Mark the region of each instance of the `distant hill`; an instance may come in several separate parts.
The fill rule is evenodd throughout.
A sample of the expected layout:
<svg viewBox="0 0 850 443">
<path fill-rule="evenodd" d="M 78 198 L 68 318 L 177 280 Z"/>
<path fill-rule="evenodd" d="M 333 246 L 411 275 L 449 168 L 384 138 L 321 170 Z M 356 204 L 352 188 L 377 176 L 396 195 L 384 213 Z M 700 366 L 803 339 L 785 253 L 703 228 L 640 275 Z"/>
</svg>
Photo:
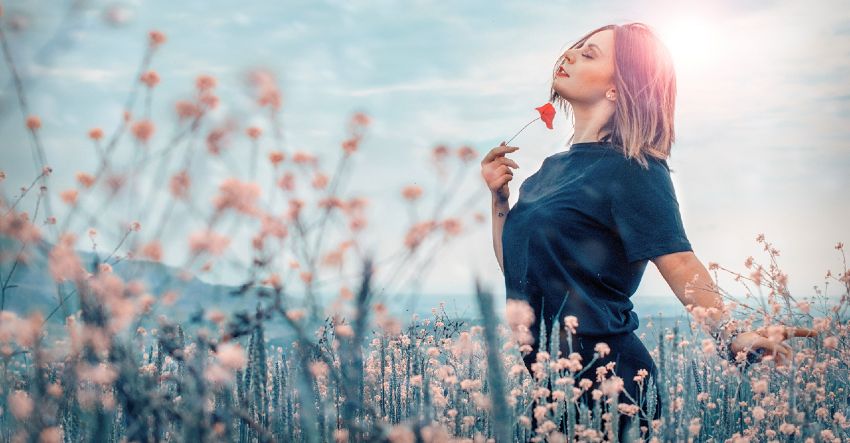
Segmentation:
<svg viewBox="0 0 850 443">
<path fill-rule="evenodd" d="M 202 318 L 209 309 L 217 309 L 229 314 L 239 311 L 252 311 L 256 308 L 258 300 L 253 289 L 240 296 L 233 295 L 239 288 L 235 286 L 210 284 L 196 277 L 184 282 L 180 278 L 178 269 L 161 263 L 142 260 L 123 260 L 113 265 L 113 272 L 126 281 L 135 280 L 143 282 L 148 293 L 160 298 L 167 290 L 177 289 L 180 295 L 173 305 L 156 304 L 152 314 L 141 324 L 147 328 L 156 327 L 156 319 L 161 315 L 180 323 L 186 328 L 191 328 L 193 319 Z M 58 290 L 67 295 L 75 288 L 69 282 L 58 286 L 49 274 L 46 254 L 35 254 L 30 263 L 23 265 L 19 264 L 14 273 L 6 296 L 5 309 L 24 315 L 39 309 L 46 317 L 58 307 Z M 421 318 L 428 318 L 432 316 L 431 310 L 443 302 L 448 316 L 476 323 L 479 316 L 474 294 L 418 294 L 414 296 L 403 294 L 386 298 L 385 305 L 407 325 L 414 312 Z M 680 332 L 686 333 L 688 313 L 671 294 L 669 303 L 642 297 L 634 297 L 635 309 L 641 317 L 638 334 L 644 332 L 650 316 L 657 327 L 672 327 L 676 320 L 681 320 Z M 78 310 L 78 298 L 73 293 L 50 319 L 49 330 L 52 336 L 64 336 L 64 317 Z M 269 323 L 266 335 L 273 343 L 290 338 L 290 331 L 279 321 Z M 106 257 L 86 251 L 77 251 L 90 273 Z M 8 275 L 10 263 L 6 263 L 2 270 L 3 279 Z M 45 243 L 41 245 L 42 251 L 48 251 L 51 246 Z M 300 300 L 301 296 L 287 294 L 291 299 Z M 647 340 L 654 340 L 656 334 L 648 334 Z M 8 250 L 8 239 L 1 244 Z M 660 323 L 657 319 L 659 312 L 663 317 Z M 325 295 L 320 299 L 329 300 L 331 296 Z"/>
</svg>

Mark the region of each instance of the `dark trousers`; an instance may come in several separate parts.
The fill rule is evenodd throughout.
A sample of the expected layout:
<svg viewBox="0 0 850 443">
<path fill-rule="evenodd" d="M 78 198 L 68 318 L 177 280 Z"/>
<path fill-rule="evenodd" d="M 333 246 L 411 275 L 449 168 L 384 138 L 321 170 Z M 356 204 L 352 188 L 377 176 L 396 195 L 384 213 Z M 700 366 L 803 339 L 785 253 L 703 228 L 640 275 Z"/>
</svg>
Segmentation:
<svg viewBox="0 0 850 443">
<path fill-rule="evenodd" d="M 620 414 L 619 423 L 619 431 L 620 441 L 624 441 L 625 433 L 633 420 L 638 420 L 638 427 L 645 426 L 648 431 L 651 427 L 650 421 L 641 416 L 645 414 L 653 420 L 661 418 L 661 398 L 657 382 L 658 371 L 654 361 L 645 346 L 633 331 L 625 334 L 592 337 L 572 335 L 572 351 L 581 355 L 584 372 L 576 378 L 575 388 L 581 379 L 588 379 L 594 384 L 580 396 L 579 402 L 584 402 L 592 412 L 594 401 L 591 394 L 594 389 L 600 388 L 601 383 L 596 380 L 596 369 L 604 366 L 610 362 L 616 362 L 613 371 L 607 371 L 606 380 L 615 374 L 623 379 L 623 389 L 618 398 L 619 403 L 637 404 L 635 402 L 642 401 L 639 405 L 644 412 L 631 417 L 625 414 Z M 598 342 L 605 342 L 612 351 L 606 356 L 598 359 L 588 367 L 594 356 L 594 348 Z M 566 333 L 563 330 L 560 340 L 561 357 L 567 358 L 570 352 Z M 633 379 L 640 369 L 646 369 L 649 373 L 643 382 L 643 388 Z M 536 348 L 533 353 L 525 358 L 526 367 L 531 370 L 530 364 L 535 361 Z M 655 395 L 655 411 L 649 410 L 647 400 L 649 395 Z M 650 393 L 647 385 L 650 376 L 656 381 L 654 392 Z M 566 431 L 567 419 L 566 415 L 562 421 L 561 433 Z M 532 430 L 539 425 L 532 414 Z M 628 392 L 634 402 L 627 397 L 624 392 Z M 604 401 L 607 397 L 602 397 L 599 401 Z M 558 356 L 551 356 L 554 361 Z M 554 389 L 565 389 L 557 386 Z M 553 401 L 550 394 L 549 402 Z M 550 391 L 554 388 L 549 386 Z"/>
</svg>

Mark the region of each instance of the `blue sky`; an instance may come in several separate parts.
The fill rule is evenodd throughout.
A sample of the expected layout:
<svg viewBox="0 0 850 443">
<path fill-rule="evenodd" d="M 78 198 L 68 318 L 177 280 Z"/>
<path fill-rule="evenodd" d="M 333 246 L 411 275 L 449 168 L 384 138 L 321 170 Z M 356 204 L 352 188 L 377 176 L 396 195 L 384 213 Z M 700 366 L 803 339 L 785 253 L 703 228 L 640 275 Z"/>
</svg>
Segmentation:
<svg viewBox="0 0 850 443">
<path fill-rule="evenodd" d="M 669 160 L 686 230 L 699 259 L 741 271 L 748 255 L 765 264 L 770 261 L 754 238 L 761 232 L 780 250 L 779 265 L 788 273 L 792 293 L 809 295 L 812 285 L 821 285 L 827 268 L 837 272 L 842 262 L 834 243 L 849 240 L 847 197 L 850 160 L 850 9 L 843 0 L 805 4 L 794 1 L 740 2 L 604 1 L 582 2 L 268 2 L 91 2 L 68 13 L 63 2 L 4 1 L 3 25 L 25 82 L 30 106 L 43 119 L 42 137 L 55 172 L 51 183 L 56 193 L 73 185 L 76 171 L 94 171 L 96 158 L 85 133 L 96 125 L 113 132 L 151 30 L 160 29 L 168 38 L 151 65 L 162 77 L 152 104 L 158 127 L 153 146 L 167 140 L 174 101 L 188 96 L 199 73 L 216 76 L 222 105 L 212 117 L 220 120 L 229 116 L 270 129 L 243 87 L 242 76 L 247 69 L 260 66 L 275 71 L 284 96 L 283 123 L 288 149 L 304 149 L 318 154 L 326 171 L 333 171 L 349 114 L 364 110 L 374 121 L 355 159 L 348 191 L 369 197 L 371 229 L 363 239 L 385 256 L 394 251 L 409 219 L 398 193 L 404 185 L 417 183 L 425 188 L 424 207 L 431 208 L 444 181 L 428 165 L 429 150 L 438 144 L 472 146 L 482 155 L 537 116 L 534 109 L 548 100 L 550 70 L 558 55 L 584 33 L 603 24 L 641 21 L 655 28 L 673 53 L 678 83 L 676 140 Z M 491 246 L 489 194 L 480 178 L 476 160 L 456 190 L 454 204 L 476 192 L 481 196 L 472 209 L 486 213 L 488 220 L 442 251 L 420 290 L 432 294 L 469 294 L 475 274 L 496 293 L 504 294 L 503 280 Z M 2 151 L 0 167 L 7 175 L 3 190 L 8 196 L 35 176 L 30 146 L 5 67 L 0 71 Z M 514 175 L 511 202 L 516 202 L 519 184 L 537 170 L 546 156 L 565 150 L 572 126 L 559 114 L 551 131 L 537 121 L 511 143 L 523 148 L 511 157 L 522 167 Z M 634 300 L 678 302 L 651 263 Z M 245 172 L 250 149 L 246 139 L 226 153 L 229 162 Z M 228 175 L 227 169 L 213 163 L 196 172 L 216 183 Z M 178 257 L 188 226 L 175 226 L 169 240 Z M 207 278 L 232 283 L 241 278 L 224 267 Z M 742 287 L 721 274 L 720 286 L 740 295 Z M 129 163 L 135 149 L 127 142 L 119 154 Z M 109 10 L 122 19 L 117 24 L 103 20 Z M 269 183 L 268 171 L 260 170 L 257 181 Z M 125 198 L 117 205 L 131 210 L 134 204 Z M 103 238 L 104 249 L 110 249 L 116 239 Z M 248 249 L 233 252 L 246 260 Z M 115 221 L 121 221 L 122 211 L 114 211 Z"/>
</svg>

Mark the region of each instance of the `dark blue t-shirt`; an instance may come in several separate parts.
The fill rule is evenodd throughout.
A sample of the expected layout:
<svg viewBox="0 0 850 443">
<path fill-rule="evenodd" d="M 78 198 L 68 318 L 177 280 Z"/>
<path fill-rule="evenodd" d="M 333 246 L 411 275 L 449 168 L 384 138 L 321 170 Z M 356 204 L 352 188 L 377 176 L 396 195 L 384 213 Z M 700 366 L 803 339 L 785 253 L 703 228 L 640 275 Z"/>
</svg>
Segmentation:
<svg viewBox="0 0 850 443">
<path fill-rule="evenodd" d="M 540 319 L 545 318 L 547 329 L 551 328 L 556 314 L 562 325 L 564 316 L 573 315 L 578 319 L 578 335 L 601 336 L 633 332 L 639 325 L 630 297 L 636 291 L 650 258 L 670 253 L 693 250 L 684 230 L 667 161 L 647 156 L 649 170 L 643 169 L 637 161 L 629 159 L 609 142 L 573 143 L 570 149 L 547 157 L 538 171 L 524 181 L 520 187 L 518 201 L 507 214 L 502 235 L 503 260 L 507 297 L 529 301 L 536 316 L 531 331 L 535 338 L 535 354 L 539 343 Z"/>
</svg>

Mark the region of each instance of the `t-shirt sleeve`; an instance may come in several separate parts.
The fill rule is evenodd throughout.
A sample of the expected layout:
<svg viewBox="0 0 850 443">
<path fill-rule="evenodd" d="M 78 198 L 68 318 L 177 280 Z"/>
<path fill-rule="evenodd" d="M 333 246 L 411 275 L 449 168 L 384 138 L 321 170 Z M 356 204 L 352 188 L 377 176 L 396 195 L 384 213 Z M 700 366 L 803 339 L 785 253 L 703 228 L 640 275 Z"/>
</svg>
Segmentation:
<svg viewBox="0 0 850 443">
<path fill-rule="evenodd" d="M 685 231 L 669 170 L 664 163 L 650 159 L 648 171 L 632 160 L 623 161 L 617 169 L 611 182 L 611 212 L 614 228 L 618 233 L 624 246 L 626 257 L 629 262 L 634 262 L 676 252 L 693 251 Z"/>
</svg>

